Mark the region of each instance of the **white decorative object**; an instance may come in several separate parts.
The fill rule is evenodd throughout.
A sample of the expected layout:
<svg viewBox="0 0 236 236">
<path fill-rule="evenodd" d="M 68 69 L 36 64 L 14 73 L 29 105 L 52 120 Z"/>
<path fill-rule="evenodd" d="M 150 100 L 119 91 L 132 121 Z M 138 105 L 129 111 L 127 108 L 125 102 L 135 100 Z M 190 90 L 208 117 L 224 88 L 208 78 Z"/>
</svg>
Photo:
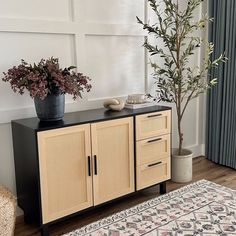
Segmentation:
<svg viewBox="0 0 236 236">
<path fill-rule="evenodd" d="M 112 99 L 109 99 L 104 102 L 104 104 L 103 104 L 106 109 L 117 111 L 120 111 L 124 108 L 125 104 L 125 102 L 121 99 L 116 98 Z"/>
<path fill-rule="evenodd" d="M 127 103 L 130 104 L 141 104 L 146 102 L 145 95 L 146 94 L 130 94 L 132 95 L 128 95 Z"/>
<path fill-rule="evenodd" d="M 125 104 L 125 108 L 130 109 L 139 109 L 148 107 L 153 106 L 157 105 L 156 104 L 152 102 L 143 102 L 145 103 L 133 104 L 127 103 Z"/>
</svg>

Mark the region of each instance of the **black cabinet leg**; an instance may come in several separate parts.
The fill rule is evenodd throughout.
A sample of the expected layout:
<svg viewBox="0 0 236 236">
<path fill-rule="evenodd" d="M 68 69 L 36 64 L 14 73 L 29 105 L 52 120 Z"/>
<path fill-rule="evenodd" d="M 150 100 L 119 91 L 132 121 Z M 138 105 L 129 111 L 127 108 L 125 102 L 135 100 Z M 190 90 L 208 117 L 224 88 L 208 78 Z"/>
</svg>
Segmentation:
<svg viewBox="0 0 236 236">
<path fill-rule="evenodd" d="M 42 225 L 41 230 L 41 236 L 49 236 L 49 230 L 48 225 Z"/>
<path fill-rule="evenodd" d="M 32 222 L 31 218 L 29 217 L 30 216 L 24 213 L 24 222 L 28 224 L 31 224 Z"/>
<path fill-rule="evenodd" d="M 165 194 L 166 192 L 166 182 L 164 182 L 160 184 L 160 194 Z"/>
</svg>

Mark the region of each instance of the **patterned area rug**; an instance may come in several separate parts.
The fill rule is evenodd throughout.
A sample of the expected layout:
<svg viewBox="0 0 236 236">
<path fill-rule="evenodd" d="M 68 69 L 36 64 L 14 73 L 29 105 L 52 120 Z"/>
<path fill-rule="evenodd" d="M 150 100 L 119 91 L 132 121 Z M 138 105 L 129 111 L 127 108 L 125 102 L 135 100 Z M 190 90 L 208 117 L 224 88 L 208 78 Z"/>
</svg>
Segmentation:
<svg viewBox="0 0 236 236">
<path fill-rule="evenodd" d="M 64 235 L 65 236 L 138 236 L 142 235 L 149 236 L 188 236 L 192 235 L 207 236 L 213 235 L 230 236 L 236 236 L 236 191 L 205 180 L 202 180 L 186 186 L 177 190 L 145 202 L 134 207 L 111 216 Z"/>
</svg>

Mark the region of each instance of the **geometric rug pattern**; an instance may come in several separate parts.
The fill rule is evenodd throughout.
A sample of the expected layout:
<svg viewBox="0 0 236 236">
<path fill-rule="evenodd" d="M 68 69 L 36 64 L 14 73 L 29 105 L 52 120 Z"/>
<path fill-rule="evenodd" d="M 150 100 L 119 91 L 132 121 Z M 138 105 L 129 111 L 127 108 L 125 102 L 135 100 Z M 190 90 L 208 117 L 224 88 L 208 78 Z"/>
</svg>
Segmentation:
<svg viewBox="0 0 236 236">
<path fill-rule="evenodd" d="M 64 235 L 65 236 L 139 236 L 143 235 L 148 236 L 209 236 L 213 235 L 230 236 L 236 236 L 236 191 L 205 180 L 202 180 L 186 186 L 174 191 L 150 200 L 136 206 L 113 215 L 88 225 L 84 227 Z"/>
</svg>

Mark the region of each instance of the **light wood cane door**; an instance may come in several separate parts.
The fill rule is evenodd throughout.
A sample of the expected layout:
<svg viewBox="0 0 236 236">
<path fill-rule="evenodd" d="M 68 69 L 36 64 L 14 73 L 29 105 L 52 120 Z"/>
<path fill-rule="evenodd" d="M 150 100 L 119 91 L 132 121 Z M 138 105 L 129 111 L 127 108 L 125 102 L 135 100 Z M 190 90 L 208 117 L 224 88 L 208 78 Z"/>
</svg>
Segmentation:
<svg viewBox="0 0 236 236">
<path fill-rule="evenodd" d="M 92 177 L 89 168 L 90 164 L 88 159 L 91 155 L 90 124 L 86 125 L 82 125 L 46 131 L 40 132 L 38 134 L 38 144 L 39 160 L 40 174 L 41 196 L 42 208 L 43 224 L 89 207 L 93 205 L 92 194 Z"/>
<path fill-rule="evenodd" d="M 94 190 L 94 204 L 96 205 L 124 195 L 130 193 L 134 191 L 134 163 L 133 140 L 133 118 L 126 118 L 109 121 L 96 123 L 91 125 L 92 141 L 93 166 L 94 168 L 93 184 Z"/>
</svg>

